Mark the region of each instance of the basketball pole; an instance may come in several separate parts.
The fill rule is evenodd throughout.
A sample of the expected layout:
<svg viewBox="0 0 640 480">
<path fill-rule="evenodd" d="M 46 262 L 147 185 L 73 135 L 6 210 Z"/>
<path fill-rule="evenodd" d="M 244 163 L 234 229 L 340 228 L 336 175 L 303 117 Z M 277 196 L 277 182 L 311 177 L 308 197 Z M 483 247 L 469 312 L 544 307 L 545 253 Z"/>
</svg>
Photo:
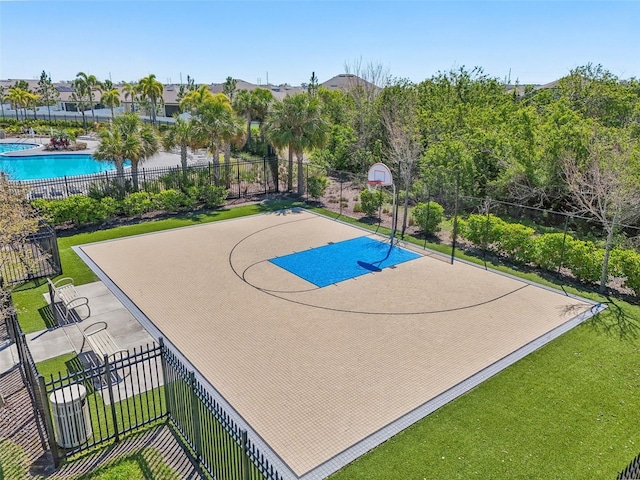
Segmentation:
<svg viewBox="0 0 640 480">
<path fill-rule="evenodd" d="M 390 240 L 390 244 L 393 245 L 394 240 L 395 236 L 397 219 L 397 206 L 396 189 L 395 182 L 392 183 L 393 191 L 392 214 L 392 222 Z"/>
</svg>

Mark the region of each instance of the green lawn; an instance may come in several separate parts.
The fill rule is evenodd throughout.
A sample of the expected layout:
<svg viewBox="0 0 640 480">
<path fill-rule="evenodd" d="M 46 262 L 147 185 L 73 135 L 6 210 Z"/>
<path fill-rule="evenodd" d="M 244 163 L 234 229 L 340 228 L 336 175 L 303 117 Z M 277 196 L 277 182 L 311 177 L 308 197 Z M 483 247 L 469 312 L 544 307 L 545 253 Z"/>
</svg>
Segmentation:
<svg viewBox="0 0 640 480">
<path fill-rule="evenodd" d="M 133 225 L 124 226 L 59 238 L 58 242 L 63 272 L 60 277 L 72 277 L 76 285 L 86 284 L 96 281 L 97 277 L 81 260 L 72 249 L 73 246 L 171 229 L 229 219 L 303 205 L 299 203 L 288 201 L 273 201 L 260 204 L 248 205 L 202 213 L 183 215 L 163 220 L 145 222 Z M 51 314 L 42 296 L 47 290 L 47 282 L 42 280 L 37 284 L 31 281 L 12 294 L 21 327 L 25 333 L 36 332 L 53 326 Z"/>
<path fill-rule="evenodd" d="M 613 479 L 640 451 L 640 432 L 637 414 L 640 409 L 640 343 L 638 339 L 640 307 L 616 300 L 605 313 L 574 329 L 378 447 L 335 474 L 332 479 L 464 479 L 471 478 L 494 479 Z M 61 250 L 65 250 L 65 273 L 92 282 L 87 268 L 69 250 L 72 245 L 175 227 L 258 212 L 260 207 L 242 207 L 239 214 L 232 210 L 219 212 L 203 219 L 173 219 L 59 239 Z M 489 265 L 496 269 L 547 285 L 559 286 L 532 273 L 522 273 L 501 265 Z M 20 309 L 35 303 L 33 289 L 13 295 L 20 298 Z M 598 301 L 611 301 L 594 293 L 566 287 L 567 291 Z M 368 226 L 342 216 L 343 221 L 375 230 L 377 225 Z M 448 254 L 449 246 L 428 244 L 427 246 Z M 482 260 L 457 252 L 459 257 L 481 264 Z M 409 237 L 407 241 L 423 246 L 423 240 Z M 321 209 L 312 209 L 332 217 L 337 215 Z M 44 321 L 29 323 L 33 328 L 44 325 Z M 379 232 L 390 233 L 380 227 Z"/>
<path fill-rule="evenodd" d="M 178 480 L 178 475 L 163 461 L 159 452 L 152 448 L 145 448 L 136 452 L 116 459 L 88 474 L 77 477 L 74 480 L 170 480 Z"/>
</svg>

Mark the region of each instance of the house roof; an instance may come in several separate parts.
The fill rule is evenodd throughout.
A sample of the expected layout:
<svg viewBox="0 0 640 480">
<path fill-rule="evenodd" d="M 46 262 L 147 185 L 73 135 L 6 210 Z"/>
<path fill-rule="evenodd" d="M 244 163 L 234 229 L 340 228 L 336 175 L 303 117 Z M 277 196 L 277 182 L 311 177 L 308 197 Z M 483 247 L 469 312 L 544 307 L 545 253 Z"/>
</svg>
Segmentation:
<svg viewBox="0 0 640 480">
<path fill-rule="evenodd" d="M 258 88 L 268 89 L 276 99 L 282 100 L 286 96 L 304 92 L 306 91 L 306 87 L 300 86 L 293 86 L 286 83 L 278 85 L 268 84 L 264 84 L 258 85 L 241 79 L 237 79 L 236 89 L 252 91 Z M 352 74 L 340 74 L 320 84 L 326 88 L 331 90 L 340 89 L 346 89 L 361 84 L 374 86 L 370 83 Z M 178 97 L 177 99 L 180 88 L 180 84 L 164 84 L 163 100 L 166 105 L 178 105 Z M 54 82 L 54 86 L 58 91 L 60 95 L 60 101 L 64 102 L 68 102 L 74 91 L 73 86 L 71 82 Z M 223 92 L 224 83 L 209 84 L 208 89 L 214 94 Z M 7 90 L 16 83 L 17 79 L 7 79 L 5 80 L 0 80 L 0 86 L 4 86 Z M 30 79 L 32 80 L 25 80 L 29 85 L 30 90 L 35 91 L 38 87 L 38 80 Z M 114 85 L 120 92 L 121 101 L 125 101 L 122 83 Z M 94 95 L 95 100 L 99 101 L 101 97 L 101 93 L 95 90 Z"/>
</svg>

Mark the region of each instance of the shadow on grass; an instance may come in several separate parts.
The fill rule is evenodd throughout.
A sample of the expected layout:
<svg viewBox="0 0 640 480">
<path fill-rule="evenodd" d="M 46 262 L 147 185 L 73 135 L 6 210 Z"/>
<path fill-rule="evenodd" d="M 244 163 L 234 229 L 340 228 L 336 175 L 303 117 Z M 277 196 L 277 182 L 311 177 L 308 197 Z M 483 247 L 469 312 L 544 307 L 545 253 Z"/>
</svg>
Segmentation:
<svg viewBox="0 0 640 480">
<path fill-rule="evenodd" d="M 119 478 L 138 478 L 138 472 L 142 474 L 144 479 L 158 479 L 156 478 L 169 479 L 178 478 L 177 474 L 163 461 L 160 454 L 156 449 L 150 448 L 145 449 L 135 452 L 112 461 L 90 473 L 78 477 L 77 480 L 91 480 Z"/>
<path fill-rule="evenodd" d="M 38 309 L 38 312 L 43 322 L 47 329 L 53 328 L 57 326 L 53 313 L 49 304 L 48 304 Z"/>
<path fill-rule="evenodd" d="M 640 319 L 617 303 L 614 299 L 607 297 L 607 302 L 601 302 L 605 304 L 609 307 L 602 312 L 592 317 L 587 323 L 595 329 L 610 335 L 615 335 L 624 340 L 634 341 L 640 336 Z"/>
</svg>

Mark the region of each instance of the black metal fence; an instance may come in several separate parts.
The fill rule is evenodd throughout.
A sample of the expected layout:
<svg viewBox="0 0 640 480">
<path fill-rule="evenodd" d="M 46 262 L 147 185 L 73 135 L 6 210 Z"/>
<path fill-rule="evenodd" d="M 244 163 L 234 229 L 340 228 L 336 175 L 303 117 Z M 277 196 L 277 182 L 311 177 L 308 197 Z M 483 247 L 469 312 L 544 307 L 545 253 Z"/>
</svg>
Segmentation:
<svg viewBox="0 0 640 480">
<path fill-rule="evenodd" d="M 197 380 L 193 371 L 189 371 L 174 354 L 164 347 L 165 387 L 170 417 L 186 440 L 194 455 L 207 472 L 217 479 L 261 479 L 278 480 L 282 478 L 248 438 L 246 430 L 242 430 L 214 399 L 203 385 Z"/>
<path fill-rule="evenodd" d="M 33 110 L 27 110 L 26 117 L 23 110 L 18 111 L 17 120 L 16 117 L 16 110 L 4 109 L 4 117 L 0 111 L 0 118 L 5 118 L 17 121 L 33 120 L 52 121 L 70 121 L 83 123 L 83 118 L 81 112 L 71 111 L 52 110 L 49 114 L 49 111 L 39 110 L 34 113 Z M 85 112 L 85 121 L 88 126 L 94 122 L 107 123 L 113 119 L 110 113 L 106 114 L 99 113 L 95 115 L 95 121 L 90 110 Z M 175 119 L 171 117 L 157 116 L 155 121 L 159 125 L 170 125 L 175 123 Z M 140 115 L 141 120 L 147 123 L 152 123 L 152 119 L 150 116 Z M 116 116 L 121 115 L 121 113 L 116 112 Z"/>
<path fill-rule="evenodd" d="M 56 233 L 49 225 L 42 225 L 38 232 L 28 235 L 23 243 L 6 245 L 0 249 L 0 276 L 6 284 L 15 284 L 46 277 L 53 277 L 61 274 L 62 270 Z"/>
<path fill-rule="evenodd" d="M 54 375 L 40 380 L 47 399 L 52 399 L 50 413 L 57 440 L 50 444 L 55 461 L 112 440 L 119 441 L 121 437 L 134 430 L 162 419 L 167 415 L 166 402 L 164 395 L 161 357 L 162 351 L 158 345 L 152 344 L 132 351 L 98 359 L 93 352 L 80 354 L 79 359 L 66 366 L 69 373 Z M 66 407 L 77 402 L 81 403 L 82 413 L 77 412 L 70 421 L 63 417 Z"/>
<path fill-rule="evenodd" d="M 517 268 L 533 269 L 543 276 L 553 276 L 555 281 L 582 286 L 605 288 L 610 292 L 617 292 L 629 300 L 640 297 L 640 228 L 636 225 L 615 225 L 611 251 L 604 287 L 601 281 L 608 230 L 599 221 L 572 213 L 555 211 L 485 198 L 457 195 L 457 174 L 453 171 L 434 171 L 411 184 L 406 195 L 402 185 L 398 185 L 398 211 L 397 236 L 407 235 L 437 245 L 440 250 L 448 254 L 460 249 L 489 263 L 501 263 Z M 392 222 L 391 187 L 385 189 L 383 205 L 374 214 L 368 215 L 363 211 L 363 192 L 368 190 L 366 176 L 338 171 L 319 171 L 319 175 L 326 175 L 329 181 L 328 186 L 318 200 L 326 209 L 342 215 L 358 218 L 365 222 L 389 228 Z M 442 206 L 444 219 L 438 232 L 426 233 L 421 231 L 412 211 L 419 202 L 436 202 Z M 407 223 L 403 226 L 405 197 L 408 202 Z M 484 217 L 483 225 L 478 225 L 478 216 Z M 499 239 L 494 235 L 501 231 Z"/>
<path fill-rule="evenodd" d="M 42 429 L 41 436 L 44 449 L 50 449 L 56 466 L 65 458 L 93 447 L 120 440 L 129 433 L 151 424 L 169 419 L 181 434 L 191 454 L 212 477 L 218 479 L 257 480 L 279 480 L 283 478 L 248 437 L 246 430 L 242 430 L 171 350 L 164 343 L 161 337 L 159 345 L 154 344 L 98 359 L 93 352 L 83 353 L 67 363 L 67 373 L 54 375 L 45 378 L 39 373 L 14 314 L 9 327 L 12 338 L 15 338 L 22 371 Z"/>
<path fill-rule="evenodd" d="M 15 312 L 10 295 L 6 295 L 1 300 L 3 303 L 2 313 L 3 312 L 5 326 L 9 338 L 11 342 L 15 343 L 21 375 L 24 383 L 27 388 L 34 412 L 35 421 L 41 443 L 44 450 L 47 450 L 53 440 L 53 431 L 50 424 L 47 424 L 48 418 L 47 416 L 46 403 L 35 362 L 29 349 L 25 335 L 22 331 Z"/>
<path fill-rule="evenodd" d="M 635 480 L 640 479 L 640 454 L 616 477 L 616 480 Z"/>
<path fill-rule="evenodd" d="M 279 191 L 278 180 L 278 162 L 276 157 L 265 157 L 261 159 L 248 161 L 234 160 L 227 164 L 210 163 L 191 165 L 184 169 L 179 166 L 171 167 L 139 168 L 137 172 L 130 168 L 126 168 L 123 177 L 118 177 L 115 171 L 106 171 L 99 174 L 68 176 L 57 178 L 15 182 L 27 189 L 29 199 L 57 199 L 75 195 L 90 196 L 97 199 L 107 196 L 125 196 L 134 191 L 137 184 L 137 190 L 149 193 L 157 193 L 164 190 L 174 189 L 185 191 L 191 187 L 203 187 L 209 185 L 226 188 L 229 198 L 242 198 Z"/>
</svg>

